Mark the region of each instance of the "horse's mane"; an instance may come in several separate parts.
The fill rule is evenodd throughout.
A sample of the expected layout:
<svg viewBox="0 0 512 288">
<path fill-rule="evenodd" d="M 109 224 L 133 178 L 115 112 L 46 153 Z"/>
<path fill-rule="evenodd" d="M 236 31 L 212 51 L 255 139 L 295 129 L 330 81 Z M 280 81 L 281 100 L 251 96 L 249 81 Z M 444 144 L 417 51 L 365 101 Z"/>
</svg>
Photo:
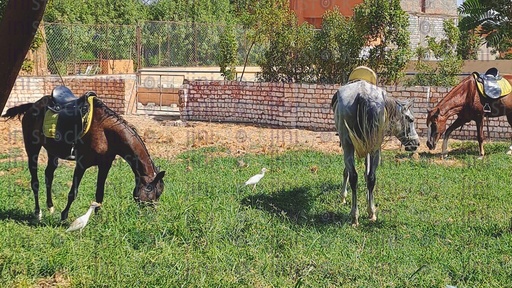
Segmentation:
<svg viewBox="0 0 512 288">
<path fill-rule="evenodd" d="M 107 106 L 105 103 L 96 97 L 94 99 L 94 107 L 97 107 L 103 109 L 107 117 L 113 118 L 121 124 L 127 126 L 131 129 L 132 129 L 134 133 L 138 135 L 136 127 L 129 123 L 120 115 Z"/>
<path fill-rule="evenodd" d="M 105 117 L 111 118 L 115 119 L 117 123 L 126 127 L 129 132 L 138 140 L 144 149 L 147 155 L 149 155 L 149 152 L 144 142 L 138 133 L 136 127 L 129 123 L 120 115 L 107 106 L 105 103 L 96 97 L 94 99 L 93 106 L 102 109 L 105 114 Z M 158 173 L 158 170 L 150 156 L 149 158 L 156 172 L 157 170 Z"/>
<path fill-rule="evenodd" d="M 397 100 L 394 98 L 390 96 L 387 96 L 385 101 L 386 113 L 387 118 L 386 119 L 388 123 L 391 119 L 396 119 L 398 114 L 397 113 Z"/>
</svg>

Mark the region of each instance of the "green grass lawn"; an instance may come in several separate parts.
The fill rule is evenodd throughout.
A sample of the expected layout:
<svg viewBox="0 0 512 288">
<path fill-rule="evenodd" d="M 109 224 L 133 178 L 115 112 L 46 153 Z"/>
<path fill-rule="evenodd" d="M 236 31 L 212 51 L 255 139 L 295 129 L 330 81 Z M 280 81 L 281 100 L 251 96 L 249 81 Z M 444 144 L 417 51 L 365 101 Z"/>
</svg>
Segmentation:
<svg viewBox="0 0 512 288">
<path fill-rule="evenodd" d="M 88 170 L 80 187 L 79 196 L 71 208 L 68 222 L 60 223 L 59 216 L 66 203 L 72 169 L 64 166 L 57 170 L 53 193 L 57 212 L 50 216 L 45 208 L 41 223 L 32 221 L 33 198 L 29 182 L 29 174 L 24 160 L 2 162 L 0 182 L 0 287 L 32 287 L 43 282 L 75 287 L 445 287 L 450 284 L 459 287 L 512 287 L 511 185 L 512 158 L 504 153 L 509 149 L 506 143 L 486 143 L 487 157 L 478 161 L 476 145 L 465 143 L 455 147 L 445 165 L 434 155 L 422 154 L 419 161 L 409 160 L 403 152 L 385 152 L 377 174 L 376 200 L 378 221 L 371 224 L 367 219 L 362 160 L 358 162 L 359 184 L 360 227 L 352 228 L 349 218 L 350 205 L 340 205 L 340 192 L 344 156 L 310 151 L 297 151 L 271 155 L 246 155 L 237 159 L 219 147 L 186 152 L 171 160 L 156 159 L 157 164 L 166 172 L 166 188 L 157 208 L 139 208 L 132 199 L 133 181 L 132 172 L 126 163 L 117 160 L 108 177 L 103 209 L 92 217 L 83 232 L 64 233 L 70 222 L 86 212 L 95 192 L 96 169 Z M 240 186 L 263 167 L 270 170 L 255 189 Z M 45 207 L 45 191 L 40 196 L 41 206 Z M 239 167 L 238 160 L 243 160 L 249 167 Z M 40 177 L 42 181 L 44 167 L 40 167 Z"/>
</svg>

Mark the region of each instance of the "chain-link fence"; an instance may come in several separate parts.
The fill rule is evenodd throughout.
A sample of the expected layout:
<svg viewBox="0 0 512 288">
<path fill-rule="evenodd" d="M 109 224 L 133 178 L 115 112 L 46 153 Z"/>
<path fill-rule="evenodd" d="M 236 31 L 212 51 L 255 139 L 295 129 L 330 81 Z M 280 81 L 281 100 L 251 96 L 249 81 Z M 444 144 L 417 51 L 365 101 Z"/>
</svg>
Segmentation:
<svg viewBox="0 0 512 288">
<path fill-rule="evenodd" d="M 107 74 L 113 72 L 112 66 L 115 60 L 124 60 L 123 65 L 125 70 L 134 70 L 146 67 L 218 66 L 219 42 L 222 34 L 227 26 L 201 23 L 153 22 L 147 22 L 137 25 L 96 25 L 44 23 L 44 33 L 47 44 L 48 62 L 48 71 L 52 74 L 70 75 L 85 74 Z M 239 28 L 235 28 L 238 42 L 238 64 L 243 66 L 250 44 L 246 36 L 246 30 Z M 248 58 L 248 65 L 255 65 L 263 50 L 260 46 L 254 46 Z"/>
</svg>

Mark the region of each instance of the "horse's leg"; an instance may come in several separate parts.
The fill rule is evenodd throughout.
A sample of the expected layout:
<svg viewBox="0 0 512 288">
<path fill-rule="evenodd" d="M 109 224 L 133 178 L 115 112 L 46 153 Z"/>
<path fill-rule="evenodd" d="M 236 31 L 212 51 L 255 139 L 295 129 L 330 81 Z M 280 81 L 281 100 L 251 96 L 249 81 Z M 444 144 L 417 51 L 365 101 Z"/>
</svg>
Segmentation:
<svg viewBox="0 0 512 288">
<path fill-rule="evenodd" d="M 512 113 L 508 113 L 507 115 L 506 113 L 507 120 L 510 126 L 512 127 Z M 512 152 L 509 148 L 509 151 L 507 151 L 507 155 L 508 154 L 512 153 Z"/>
<path fill-rule="evenodd" d="M 348 171 L 345 167 L 344 169 L 343 174 L 342 192 L 342 204 L 346 204 L 346 199 L 348 191 L 347 192 L 347 187 L 349 176 Z"/>
<path fill-rule="evenodd" d="M 369 155 L 369 161 L 367 161 L 367 169 L 368 173 L 366 177 L 367 185 L 367 209 L 370 221 L 374 222 L 377 220 L 375 203 L 374 202 L 374 196 L 373 194 L 376 181 L 376 172 L 380 159 L 380 149 L 372 154 Z"/>
<path fill-rule="evenodd" d="M 351 211 L 350 213 L 353 226 L 358 226 L 358 219 L 359 215 L 357 203 L 357 186 L 358 176 L 355 168 L 354 157 L 354 149 L 352 145 L 344 145 L 344 158 L 345 168 L 348 172 L 348 178 L 351 188 L 352 192 L 352 196 Z"/>
<path fill-rule="evenodd" d="M 72 203 L 76 198 L 78 193 L 78 188 L 85 171 L 84 167 L 78 163 L 77 163 L 74 170 L 72 186 L 68 194 L 68 200 L 67 204 L 65 208 L 61 213 L 61 221 L 63 221 L 67 219 L 69 210 Z"/>
<path fill-rule="evenodd" d="M 38 157 L 42 145 L 34 144 L 27 139 L 25 142 L 26 152 L 28 156 L 28 166 L 31 177 L 31 186 L 34 196 L 35 205 L 34 214 L 38 221 L 40 221 L 42 217 L 42 213 L 40 209 L 39 202 L 39 182 L 37 173 Z"/>
<path fill-rule="evenodd" d="M 110 168 L 111 168 L 113 159 L 109 163 L 107 160 L 106 164 L 99 165 L 98 168 L 97 185 L 95 197 L 97 203 L 102 203 L 104 198 L 105 185 L 106 181 Z M 101 208 L 97 206 L 96 211 L 97 211 Z"/>
<path fill-rule="evenodd" d="M 54 208 L 52 198 L 52 185 L 54 177 L 54 173 L 58 165 L 58 157 L 48 154 L 48 157 L 47 166 L 45 170 L 45 174 L 46 196 L 46 201 L 47 207 L 49 210 L 50 214 L 54 214 Z"/>
<path fill-rule="evenodd" d="M 485 153 L 484 151 L 484 147 L 483 145 L 484 139 L 483 122 L 483 118 L 481 119 L 475 120 L 476 124 L 477 132 L 477 139 L 479 146 L 479 159 L 483 159 Z"/>
<path fill-rule="evenodd" d="M 446 156 L 447 152 L 448 139 L 451 133 L 456 129 L 462 126 L 466 123 L 466 121 L 460 118 L 457 118 L 447 129 L 444 134 L 443 138 L 442 151 L 441 153 L 443 157 Z"/>
</svg>

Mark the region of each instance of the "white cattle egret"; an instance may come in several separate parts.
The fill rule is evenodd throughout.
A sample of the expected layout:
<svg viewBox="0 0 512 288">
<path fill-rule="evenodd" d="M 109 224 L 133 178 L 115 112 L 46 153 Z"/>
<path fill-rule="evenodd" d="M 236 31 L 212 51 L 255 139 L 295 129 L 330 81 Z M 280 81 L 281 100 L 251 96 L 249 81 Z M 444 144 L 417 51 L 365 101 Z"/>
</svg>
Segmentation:
<svg viewBox="0 0 512 288">
<path fill-rule="evenodd" d="M 76 219 L 70 226 L 66 231 L 67 232 L 78 230 L 82 231 L 85 226 L 86 226 L 91 215 L 95 208 L 96 208 L 102 205 L 96 202 L 92 202 L 91 205 L 85 215 L 82 216 Z"/>
<path fill-rule="evenodd" d="M 245 186 L 250 185 L 254 185 L 253 187 L 253 191 L 255 188 L 257 183 L 264 177 L 265 173 L 267 170 L 266 168 L 262 168 L 260 173 L 253 176 L 248 180 L 245 182 Z"/>
</svg>

